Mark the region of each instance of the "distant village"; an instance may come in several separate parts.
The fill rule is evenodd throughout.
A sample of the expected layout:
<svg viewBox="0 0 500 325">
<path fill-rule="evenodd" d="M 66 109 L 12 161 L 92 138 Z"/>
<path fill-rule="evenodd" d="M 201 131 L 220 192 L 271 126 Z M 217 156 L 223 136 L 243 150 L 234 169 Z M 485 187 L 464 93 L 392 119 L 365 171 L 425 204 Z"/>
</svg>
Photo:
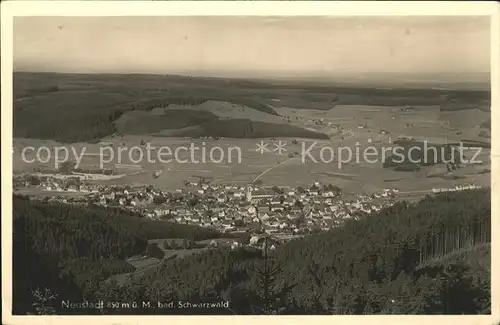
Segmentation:
<svg viewBox="0 0 500 325">
<path fill-rule="evenodd" d="M 56 178 L 51 176 L 41 177 L 27 175 L 14 178 L 14 188 L 33 187 L 49 195 L 47 200 L 57 200 L 68 203 L 89 203 L 104 206 L 125 208 L 138 212 L 151 219 L 161 219 L 179 223 L 213 228 L 226 233 L 243 231 L 250 232 L 259 231 L 278 236 L 291 236 L 329 229 L 342 225 L 345 221 L 392 205 L 397 190 L 386 189 L 371 196 L 360 195 L 354 200 L 345 199 L 340 189 L 334 185 L 316 182 L 308 187 L 286 188 L 257 186 L 253 185 L 242 186 L 209 184 L 201 181 L 186 181 L 184 187 L 171 192 L 160 190 L 150 186 L 143 187 L 91 185 L 76 177 Z M 71 192 L 85 195 L 57 195 Z"/>
<path fill-rule="evenodd" d="M 165 191 L 149 186 L 134 187 L 128 186 L 111 186 L 92 184 L 78 177 L 35 176 L 30 174 L 14 177 L 14 188 L 35 188 L 49 200 L 56 200 L 67 203 L 78 203 L 93 204 L 108 207 L 119 207 L 137 212 L 150 219 L 166 220 L 177 223 L 212 228 L 224 233 L 242 232 L 271 234 L 277 238 L 291 238 L 313 232 L 327 230 L 340 226 L 347 220 L 354 219 L 394 204 L 399 191 L 395 189 L 385 189 L 371 195 L 357 195 L 353 198 L 347 199 L 340 189 L 333 185 L 316 182 L 307 187 L 287 188 L 258 186 L 254 184 L 243 186 L 210 184 L 203 181 L 185 181 L 184 186 L 173 191 Z M 452 191 L 479 187 L 474 185 L 469 185 L 448 189 L 433 189 L 433 192 Z"/>
</svg>

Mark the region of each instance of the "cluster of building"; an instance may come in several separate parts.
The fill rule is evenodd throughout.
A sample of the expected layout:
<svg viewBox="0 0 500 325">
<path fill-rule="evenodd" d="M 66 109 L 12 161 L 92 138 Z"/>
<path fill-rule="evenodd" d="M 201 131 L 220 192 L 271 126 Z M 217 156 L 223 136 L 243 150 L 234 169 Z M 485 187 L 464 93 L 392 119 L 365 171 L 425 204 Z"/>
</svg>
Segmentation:
<svg viewBox="0 0 500 325">
<path fill-rule="evenodd" d="M 88 183 L 83 180 L 87 180 L 87 178 L 83 178 L 76 174 L 65 175 L 59 174 L 44 174 L 34 173 L 36 174 L 22 175 L 14 178 L 13 183 L 14 188 L 26 187 L 33 186 L 38 188 L 43 191 L 54 192 L 69 192 L 92 193 L 98 193 L 102 186 L 88 184 Z"/>
<path fill-rule="evenodd" d="M 431 190 L 435 193 L 446 192 L 452 192 L 465 190 L 476 189 L 480 189 L 481 187 L 481 186 L 473 184 L 468 184 L 470 185 L 458 185 L 452 188 L 434 188 Z"/>
<path fill-rule="evenodd" d="M 169 202 L 163 207 L 157 207 L 151 217 L 172 219 L 177 222 L 198 225 L 204 227 L 213 227 L 223 232 L 261 230 L 267 233 L 285 236 L 287 235 L 305 233 L 316 230 L 327 230 L 340 225 L 348 219 L 356 218 L 363 214 L 371 213 L 393 203 L 388 199 L 379 204 L 374 203 L 373 198 L 368 196 L 359 196 L 354 200 L 346 200 L 342 198 L 342 194 L 339 189 L 333 186 L 316 183 L 308 188 L 267 188 L 255 186 L 237 186 L 229 185 L 221 186 L 204 184 L 200 185 L 195 182 L 189 185 L 196 188 L 196 194 L 195 205 L 188 203 L 193 200 L 188 191 L 178 190 L 177 194 L 183 198 L 179 201 Z"/>
<path fill-rule="evenodd" d="M 323 126 L 327 126 L 336 129 L 340 127 L 332 121 L 325 120 L 324 118 L 320 118 L 318 119 L 309 119 L 305 121 L 305 124 L 311 124 Z"/>
<path fill-rule="evenodd" d="M 120 207 L 138 212 L 148 218 L 169 220 L 173 222 L 217 229 L 222 232 L 264 232 L 278 236 L 289 236 L 330 229 L 341 225 L 347 220 L 376 211 L 394 203 L 389 199 L 397 192 L 387 189 L 371 196 L 361 196 L 348 200 L 343 197 L 341 190 L 337 187 L 316 182 L 309 187 L 286 188 L 255 186 L 220 185 L 193 181 L 185 183 L 185 187 L 170 191 L 165 191 L 149 186 L 135 187 L 121 186 L 90 185 L 83 181 L 79 182 L 47 177 L 40 180 L 36 186 L 45 191 L 80 192 L 87 195 L 59 198 L 65 202 L 79 202 L 114 207 Z"/>
</svg>

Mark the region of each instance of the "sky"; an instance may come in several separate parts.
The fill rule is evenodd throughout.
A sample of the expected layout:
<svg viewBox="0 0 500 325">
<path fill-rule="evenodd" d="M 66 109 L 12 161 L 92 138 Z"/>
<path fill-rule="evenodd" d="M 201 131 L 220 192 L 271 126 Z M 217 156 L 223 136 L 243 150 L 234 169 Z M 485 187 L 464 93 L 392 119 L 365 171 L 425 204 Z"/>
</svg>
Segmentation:
<svg viewBox="0 0 500 325">
<path fill-rule="evenodd" d="M 431 17 L 217 17 L 16 17 L 14 21 L 14 71 L 25 71 L 99 73 L 135 73 L 184 74 L 198 76 L 299 78 L 304 77 L 332 78 L 371 74 L 438 74 L 487 73 L 490 69 L 490 26 L 488 17 Z"/>
</svg>

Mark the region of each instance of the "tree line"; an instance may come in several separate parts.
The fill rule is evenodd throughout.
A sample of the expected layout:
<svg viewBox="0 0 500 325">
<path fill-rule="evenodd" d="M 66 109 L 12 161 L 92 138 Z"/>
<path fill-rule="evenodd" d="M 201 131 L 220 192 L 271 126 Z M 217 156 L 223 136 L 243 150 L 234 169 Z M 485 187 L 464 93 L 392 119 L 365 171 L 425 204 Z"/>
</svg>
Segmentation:
<svg viewBox="0 0 500 325">
<path fill-rule="evenodd" d="M 486 190 L 473 190 L 426 197 L 416 204 L 403 202 L 357 220 L 347 221 L 343 227 L 295 240 L 280 246 L 266 258 L 256 255 L 243 248 L 231 251 L 223 249 L 167 261 L 158 269 L 120 288 L 127 296 L 152 301 L 212 301 L 226 297 L 231 303 L 230 309 L 190 311 L 194 313 L 253 314 L 270 313 L 293 314 L 463 314 L 489 313 L 490 307 L 490 287 L 489 256 L 483 256 L 482 266 L 471 264 L 465 259 L 421 268 L 417 268 L 421 257 L 421 241 L 445 230 L 471 226 L 477 222 L 484 225 L 490 216 L 490 193 Z M 144 309 L 140 313 L 182 313 L 188 311 Z M 112 283 L 109 288 L 104 288 L 99 292 L 104 298 L 109 291 L 117 292 Z"/>
<path fill-rule="evenodd" d="M 163 260 L 159 267 L 146 270 L 141 276 L 133 277 L 123 284 L 109 281 L 84 288 L 86 297 L 108 301 L 148 301 L 154 304 L 165 301 L 200 303 L 228 301 L 230 305 L 217 308 L 141 308 L 105 309 L 98 312 L 107 314 L 358 314 L 486 314 L 490 312 L 490 254 L 489 249 L 474 258 L 481 263 L 472 263 L 468 254 L 450 261 L 419 267 L 425 241 L 448 231 L 448 237 L 457 241 L 452 229 L 474 229 L 472 242 L 480 243 L 488 239 L 491 197 L 488 188 L 427 196 L 417 203 L 401 202 L 355 220 L 349 220 L 341 227 L 293 240 L 270 251 L 240 247 L 232 250 L 224 247 L 208 250 L 203 253 Z M 110 242 L 106 260 L 114 260 L 118 252 L 131 252 L 143 249 L 144 241 L 135 242 L 124 235 L 121 244 L 126 246 L 119 251 Z M 470 242 L 466 236 L 458 239 L 460 243 Z M 434 242 L 434 250 L 438 252 L 443 247 Z M 133 231 L 127 235 L 135 239 Z M 82 286 L 75 284 L 81 290 Z"/>
<path fill-rule="evenodd" d="M 148 239 L 171 237 L 186 238 L 193 240 L 201 240 L 220 237 L 222 235 L 215 231 L 193 226 L 176 224 L 165 221 L 144 219 L 137 213 L 117 208 L 105 208 L 92 205 L 71 205 L 58 202 L 34 200 L 27 197 L 14 195 L 13 200 L 13 218 L 14 290 L 14 310 L 28 310 L 33 302 L 30 291 L 40 287 L 56 288 L 60 293 L 58 301 L 77 295 L 80 300 L 85 296 L 92 294 L 99 283 L 113 274 L 130 272 L 134 268 L 124 260 L 135 255 L 151 255 L 151 249 L 148 245 Z"/>
</svg>

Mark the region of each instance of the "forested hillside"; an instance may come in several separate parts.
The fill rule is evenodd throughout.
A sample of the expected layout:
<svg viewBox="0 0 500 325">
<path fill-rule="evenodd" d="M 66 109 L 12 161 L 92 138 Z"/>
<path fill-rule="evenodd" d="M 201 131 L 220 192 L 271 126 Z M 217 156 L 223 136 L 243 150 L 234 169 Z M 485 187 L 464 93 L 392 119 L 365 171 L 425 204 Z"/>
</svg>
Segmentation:
<svg viewBox="0 0 500 325">
<path fill-rule="evenodd" d="M 123 134 L 142 134 L 156 132 L 162 128 L 168 130 L 177 128 L 185 134 L 179 136 L 219 136 L 235 138 L 271 137 L 275 136 L 325 138 L 323 134 L 280 123 L 254 123 L 255 131 L 242 133 L 238 128 L 245 128 L 250 122 L 236 118 L 229 122 L 205 112 L 200 114 L 176 111 L 157 116 L 142 118 L 129 124 L 133 128 L 120 128 L 117 122 L 123 115 L 132 112 L 150 112 L 156 108 L 162 108 L 172 105 L 199 105 L 208 101 L 222 101 L 249 108 L 273 117 L 278 116 L 273 106 L 329 110 L 338 105 L 413 106 L 439 105 L 441 111 L 453 111 L 475 109 L 490 111 L 490 90 L 405 89 L 401 88 L 382 89 L 375 87 L 346 86 L 280 85 L 262 81 L 258 82 L 234 79 L 199 78 L 157 75 L 134 75 L 34 73 L 16 72 L 13 77 L 14 102 L 13 109 L 14 137 L 52 140 L 64 143 L 96 141 L 108 136 Z M 220 135 L 221 130 L 226 128 L 228 123 L 237 125 Z M 180 128 L 198 126 L 192 133 Z M 278 103 L 272 99 L 280 99 Z"/>
<path fill-rule="evenodd" d="M 490 253 L 487 244 L 491 231 L 490 191 L 485 189 L 441 194 L 425 198 L 417 203 L 402 202 L 356 221 L 349 221 L 343 227 L 317 234 L 279 246 L 265 258 L 262 252 L 244 248 L 232 250 L 221 248 L 181 258 L 165 260 L 159 268 L 149 270 L 144 276 L 132 279 L 124 287 L 112 282 L 89 285 L 85 275 L 86 271 L 81 262 L 71 262 L 75 257 L 99 264 L 99 259 L 93 251 L 77 249 L 79 242 L 101 253 L 106 259 L 101 272 L 108 274 L 118 265 L 116 259 L 144 250 L 144 233 L 97 218 L 95 222 L 78 230 L 65 243 L 52 240 L 55 230 L 48 230 L 50 222 L 58 225 L 49 228 L 58 229 L 57 238 L 63 238 L 68 229 L 79 229 L 78 220 L 86 219 L 61 207 L 43 211 L 43 205 L 19 199 L 15 202 L 15 274 L 23 274 L 26 263 L 38 263 L 44 267 L 58 267 L 60 275 L 71 264 L 79 276 L 65 276 L 63 285 L 40 272 L 36 283 L 13 280 L 19 294 L 36 284 L 61 292 L 73 287 L 79 289 L 70 291 L 87 299 L 110 301 L 137 301 L 138 308 L 103 309 L 102 313 L 131 314 L 354 314 L 483 314 L 490 312 Z M 423 247 L 433 246 L 433 250 L 439 257 L 441 247 L 430 239 L 451 229 L 470 229 L 480 224 L 480 235 L 474 245 L 475 232 L 471 232 L 471 244 L 456 257 L 439 259 L 420 268 Z M 230 305 L 217 308 L 154 308 L 143 306 L 141 302 L 151 302 L 151 306 L 172 301 L 215 303 L 228 300 Z M 35 232 L 25 224 L 46 224 L 44 231 Z M 46 263 L 49 257 L 67 262 L 58 266 Z"/>
<path fill-rule="evenodd" d="M 94 289 L 92 288 L 113 274 L 130 272 L 134 268 L 123 259 L 131 256 L 147 254 L 148 239 L 172 237 L 199 240 L 220 237 L 218 232 L 193 226 L 173 224 L 165 221 L 144 219 L 137 214 L 119 209 L 104 208 L 96 206 L 77 206 L 59 203 L 31 200 L 25 197 L 14 196 L 13 205 L 14 302 L 15 310 L 21 313 L 31 310 L 34 297 L 31 290 L 37 288 L 48 288 L 60 294 L 57 301 L 73 298 L 79 300 Z"/>
<path fill-rule="evenodd" d="M 211 121 L 201 124 L 197 128 L 191 129 L 179 129 L 168 133 L 169 136 L 182 137 L 201 137 L 205 136 L 231 138 L 254 138 L 277 137 L 290 137 L 292 134 L 297 137 L 316 139 L 329 139 L 328 135 L 292 125 L 269 123 L 257 121 L 252 121 L 248 119 L 229 119 L 225 120 L 219 120 Z"/>
</svg>

